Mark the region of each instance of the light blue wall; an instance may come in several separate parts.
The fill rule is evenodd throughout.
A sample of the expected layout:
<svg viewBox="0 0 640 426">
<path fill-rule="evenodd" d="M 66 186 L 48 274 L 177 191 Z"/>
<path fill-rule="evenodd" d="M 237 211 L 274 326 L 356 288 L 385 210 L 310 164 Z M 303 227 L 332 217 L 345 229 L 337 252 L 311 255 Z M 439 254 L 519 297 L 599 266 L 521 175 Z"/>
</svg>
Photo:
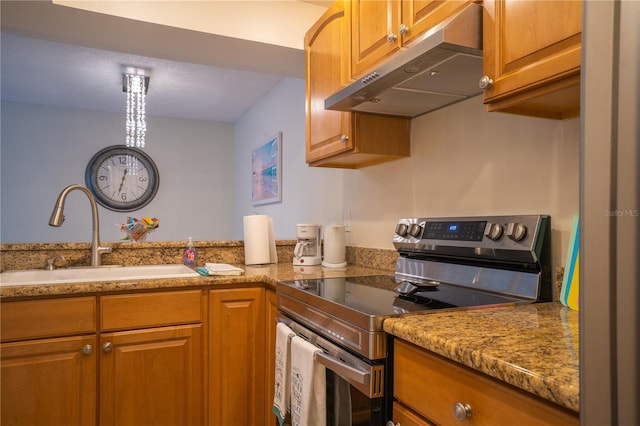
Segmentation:
<svg viewBox="0 0 640 426">
<path fill-rule="evenodd" d="M 152 203 L 136 214 L 160 217 L 161 228 L 150 237 L 152 241 L 182 240 L 189 236 L 204 240 L 243 239 L 242 217 L 255 212 L 273 217 L 276 239 L 294 239 L 296 223 L 339 224 L 349 215 L 348 245 L 392 249 L 393 230 L 399 217 L 510 214 L 549 214 L 552 218 L 554 263 L 563 264 L 572 216 L 578 209 L 579 119 L 557 121 L 486 112 L 480 96 L 412 120 L 412 157 L 357 170 L 310 168 L 305 163 L 305 80 L 286 78 L 234 124 L 168 119 L 150 116 L 147 152 L 154 158 L 161 172 L 161 189 Z M 16 104 L 2 104 L 1 216 L 2 242 L 90 241 L 90 213 L 88 203 L 80 193 L 71 196 L 63 228 L 52 228 L 46 225 L 57 195 L 65 185 L 83 182 L 86 163 L 97 150 L 122 140 L 123 121 L 121 115 Z M 282 132 L 283 185 L 281 203 L 253 206 L 251 198 L 251 153 L 277 132 Z M 127 215 L 100 208 L 103 241 L 113 241 L 122 237 L 114 223 L 122 223 Z"/>
<path fill-rule="evenodd" d="M 48 227 L 48 220 L 59 192 L 68 185 L 75 183 L 84 184 L 84 174 L 87 163 L 96 152 L 107 146 L 123 143 L 124 117 L 120 114 L 13 103 L 2 103 L 1 158 L 1 194 L 0 215 L 1 239 L 2 243 L 23 242 L 82 242 L 91 240 L 91 216 L 89 203 L 85 196 L 78 191 L 71 193 L 65 210 L 66 222 L 59 228 Z M 189 235 L 199 240 L 232 239 L 233 210 L 231 202 L 234 193 L 233 150 L 233 124 L 154 117 L 148 117 L 147 146 L 145 150 L 154 160 L 160 171 L 160 188 L 154 200 L 140 211 L 128 213 L 136 217 L 151 216 L 160 218 L 160 228 L 150 236 L 149 241 L 164 241 L 185 240 Z M 129 214 L 110 211 L 99 206 L 102 241 L 118 241 L 123 235 L 116 225 L 124 222 Z"/>
<path fill-rule="evenodd" d="M 234 204 L 234 235 L 236 239 L 243 239 L 243 216 L 256 213 L 270 215 L 274 223 L 274 232 L 276 239 L 295 239 L 295 224 L 312 223 L 323 225 L 342 222 L 343 208 L 343 178 L 345 171 L 337 169 L 313 168 L 307 166 L 305 160 L 306 141 L 305 118 L 305 82 L 301 79 L 286 78 L 239 120 L 235 124 L 234 179 L 235 183 Z M 251 191 L 251 159 L 252 151 L 263 144 L 277 132 L 282 132 L 282 162 L 283 166 L 282 203 L 253 206 Z"/>
</svg>

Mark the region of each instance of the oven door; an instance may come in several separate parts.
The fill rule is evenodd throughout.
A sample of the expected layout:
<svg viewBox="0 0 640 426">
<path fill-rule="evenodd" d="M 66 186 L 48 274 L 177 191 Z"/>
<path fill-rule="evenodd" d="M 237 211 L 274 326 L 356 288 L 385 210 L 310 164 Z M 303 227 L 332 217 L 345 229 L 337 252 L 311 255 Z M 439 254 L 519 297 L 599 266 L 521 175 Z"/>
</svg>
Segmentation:
<svg viewBox="0 0 640 426">
<path fill-rule="evenodd" d="M 319 348 L 321 352 L 316 353 L 315 361 L 324 366 L 326 373 L 326 388 L 327 426 L 381 426 L 385 424 L 387 414 L 389 410 L 387 398 L 385 391 L 385 375 L 388 371 L 385 360 L 373 362 L 354 355 L 316 333 L 280 313 L 278 320 L 288 325 L 296 334 Z"/>
</svg>

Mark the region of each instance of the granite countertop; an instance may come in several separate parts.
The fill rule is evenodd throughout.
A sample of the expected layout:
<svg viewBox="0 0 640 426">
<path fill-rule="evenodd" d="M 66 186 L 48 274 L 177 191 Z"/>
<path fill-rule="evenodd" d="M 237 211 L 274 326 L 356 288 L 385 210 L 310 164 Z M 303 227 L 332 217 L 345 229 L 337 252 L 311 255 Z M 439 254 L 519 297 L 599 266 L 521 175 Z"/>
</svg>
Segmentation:
<svg viewBox="0 0 640 426">
<path fill-rule="evenodd" d="M 368 267 L 350 265 L 345 268 L 330 268 L 319 266 L 294 266 L 290 263 L 280 263 L 255 266 L 245 265 L 233 265 L 244 269 L 244 274 L 233 276 L 217 276 L 138 280 L 39 285 L 0 286 L 0 300 L 7 300 L 15 298 L 21 298 L 102 293 L 159 289 L 173 289 L 198 287 L 225 288 L 241 287 L 247 284 L 263 283 L 266 287 L 275 290 L 277 281 L 282 280 L 305 279 L 329 277 L 342 277 L 385 274 L 391 274 L 387 271 Z"/>
<path fill-rule="evenodd" d="M 430 312 L 426 314 L 413 314 L 384 320 L 384 330 L 397 337 L 536 395 L 574 411 L 579 412 L 579 359 L 578 312 L 570 310 L 558 302 L 514 306 Z"/>
</svg>

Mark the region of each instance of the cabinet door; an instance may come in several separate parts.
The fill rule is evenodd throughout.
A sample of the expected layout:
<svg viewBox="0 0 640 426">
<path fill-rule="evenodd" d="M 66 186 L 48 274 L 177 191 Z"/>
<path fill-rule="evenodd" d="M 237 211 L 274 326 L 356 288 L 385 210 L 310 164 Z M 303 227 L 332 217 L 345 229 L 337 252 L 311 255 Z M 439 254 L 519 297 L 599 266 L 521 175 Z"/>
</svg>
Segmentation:
<svg viewBox="0 0 640 426">
<path fill-rule="evenodd" d="M 374 66 L 397 51 L 401 45 L 401 38 L 399 34 L 399 26 L 401 6 L 400 0 L 382 0 L 378 1 L 362 0 L 352 0 L 347 11 L 351 30 L 351 64 L 352 78 L 358 78 L 365 74 Z"/>
<path fill-rule="evenodd" d="M 493 86 L 484 90 L 484 100 L 490 111 L 497 110 L 556 118 L 577 115 L 579 111 L 579 89 L 580 79 L 582 2 L 567 0 L 540 2 L 493 0 L 484 0 L 483 33 L 484 75 L 493 80 Z"/>
<path fill-rule="evenodd" d="M 438 24 L 442 22 L 462 9 L 468 4 L 474 2 L 471 0 L 402 0 L 402 19 L 401 23 L 406 27 L 406 32 L 400 34 L 403 46 L 411 42 Z"/>
<path fill-rule="evenodd" d="M 306 104 L 307 140 L 306 161 L 313 166 L 357 168 L 405 157 L 410 155 L 410 120 L 405 118 L 380 116 L 371 114 L 343 112 L 323 109 L 325 99 L 340 89 L 349 79 L 344 77 L 348 73 L 349 51 L 348 27 L 342 1 L 337 1 L 308 32 L 305 38 L 305 50 L 307 61 L 307 95 Z"/>
<path fill-rule="evenodd" d="M 0 345 L 1 367 L 1 408 L 0 423 L 5 426 L 20 425 L 30 426 L 35 425 L 84 426 L 96 424 L 96 336 L 88 336 L 35 340 Z"/>
<path fill-rule="evenodd" d="M 201 325 L 186 325 L 100 334 L 101 367 L 100 372 L 100 422 L 101 426 L 112 425 L 122 426 L 131 425 L 200 425 L 202 421 L 202 413 L 203 407 Z"/>
<path fill-rule="evenodd" d="M 277 319 L 277 296 L 275 291 L 266 289 L 266 310 L 265 315 L 266 319 L 265 323 L 266 327 L 266 343 L 265 341 L 266 352 L 265 356 L 266 362 L 266 417 L 268 420 L 265 424 L 277 425 L 278 421 L 272 411 L 274 398 L 275 376 L 275 347 Z"/>
<path fill-rule="evenodd" d="M 211 425 L 257 425 L 264 424 L 265 402 L 265 328 L 264 324 L 265 312 L 264 288 L 247 288 L 245 289 L 211 290 L 209 297 L 210 350 L 209 361 L 209 386 L 210 390 L 209 413 L 209 421 Z"/>
<path fill-rule="evenodd" d="M 351 135 L 351 114 L 347 112 L 325 110 L 324 103 L 326 98 L 338 91 L 347 82 L 346 75 L 348 71 L 348 50 L 344 53 L 342 48 L 349 45 L 346 31 L 344 11 L 342 2 L 336 2 L 307 33 L 305 37 L 306 74 L 306 102 L 307 140 L 306 159 L 307 163 L 312 163 L 318 160 L 353 149 L 353 141 Z"/>
<path fill-rule="evenodd" d="M 401 403 L 422 417 L 442 426 L 454 426 L 462 423 L 454 416 L 453 408 L 456 403 L 469 405 L 472 414 L 470 418 L 464 420 L 465 424 L 498 426 L 525 425 L 531 426 L 560 425 L 579 425 L 578 414 L 487 376 L 401 340 L 395 339 L 394 344 L 394 397 Z"/>
</svg>

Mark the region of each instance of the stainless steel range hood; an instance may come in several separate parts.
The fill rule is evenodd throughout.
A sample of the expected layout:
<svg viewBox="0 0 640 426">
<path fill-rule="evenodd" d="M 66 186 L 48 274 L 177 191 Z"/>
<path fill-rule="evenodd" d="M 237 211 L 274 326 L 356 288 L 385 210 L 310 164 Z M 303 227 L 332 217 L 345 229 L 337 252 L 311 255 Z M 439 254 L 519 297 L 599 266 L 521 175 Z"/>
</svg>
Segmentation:
<svg viewBox="0 0 640 426">
<path fill-rule="evenodd" d="M 479 81 L 482 76 L 482 5 L 471 4 L 456 15 L 443 22 L 428 32 L 419 40 L 407 46 L 369 74 L 347 86 L 325 100 L 325 108 L 333 110 L 366 112 L 412 118 L 480 94 Z"/>
</svg>

